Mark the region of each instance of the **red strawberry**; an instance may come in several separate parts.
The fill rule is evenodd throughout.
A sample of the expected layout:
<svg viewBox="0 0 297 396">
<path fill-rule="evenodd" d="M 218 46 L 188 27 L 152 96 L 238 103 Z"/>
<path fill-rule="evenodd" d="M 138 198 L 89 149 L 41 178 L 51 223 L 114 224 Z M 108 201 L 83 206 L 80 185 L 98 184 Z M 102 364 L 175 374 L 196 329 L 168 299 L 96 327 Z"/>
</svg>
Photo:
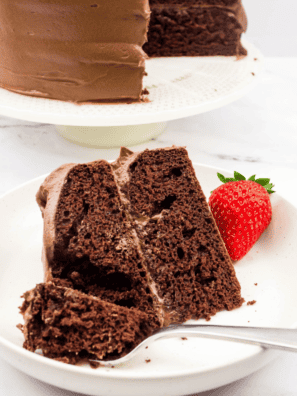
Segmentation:
<svg viewBox="0 0 297 396">
<path fill-rule="evenodd" d="M 274 186 L 270 183 L 270 179 L 255 179 L 255 174 L 247 180 L 239 172 L 234 172 L 234 178 L 226 178 L 222 175 L 218 173 L 219 178 L 224 184 L 213 191 L 209 199 L 209 205 L 227 249 L 232 260 L 240 260 L 252 247 L 269 224 L 271 220 L 272 210 L 269 194 L 275 192 L 271 190 Z"/>
</svg>

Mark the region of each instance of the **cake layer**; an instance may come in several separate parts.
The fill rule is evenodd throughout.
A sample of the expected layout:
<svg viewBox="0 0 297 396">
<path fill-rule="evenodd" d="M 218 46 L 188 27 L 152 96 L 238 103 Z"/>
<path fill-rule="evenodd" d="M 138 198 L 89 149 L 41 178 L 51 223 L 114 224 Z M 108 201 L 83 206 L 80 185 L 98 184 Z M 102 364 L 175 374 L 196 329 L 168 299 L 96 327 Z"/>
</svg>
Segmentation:
<svg viewBox="0 0 297 396">
<path fill-rule="evenodd" d="M 40 284 L 23 296 L 25 300 L 21 308 L 25 323 L 22 327 L 25 339 L 24 348 L 34 352 L 40 348 L 44 356 L 73 364 L 84 359 L 98 359 L 96 360 L 118 358 L 129 352 L 144 339 L 151 334 L 148 315 L 135 309 L 129 309 L 111 304 L 94 297 L 88 296 L 78 291 L 56 286 L 51 281 L 44 284 Z"/>
<path fill-rule="evenodd" d="M 149 9 L 147 0 L 126 0 L 120 4 L 115 0 L 107 2 L 103 0 L 50 0 L 46 1 L 34 0 L 3 0 L 0 5 L 0 45 L 1 49 L 0 66 L 0 86 L 10 90 L 30 95 L 79 102 L 93 100 L 124 99 L 124 98 L 139 99 L 141 95 L 145 55 L 141 48 L 146 39 L 146 34 L 149 17 Z"/>
<path fill-rule="evenodd" d="M 149 56 L 212 56 L 216 55 L 233 56 L 246 55 L 246 51 L 242 46 L 240 41 L 241 35 L 246 29 L 247 23 L 245 14 L 240 2 L 229 8 L 214 6 L 180 5 L 156 4 L 151 6 L 151 16 L 148 37 L 148 41 L 143 48 Z"/>
<path fill-rule="evenodd" d="M 157 298 L 154 293 L 149 276 L 143 262 L 142 255 L 137 237 L 123 209 L 118 190 L 110 164 L 105 161 L 96 161 L 91 163 L 79 165 L 70 164 L 55 171 L 44 182 L 37 195 L 37 200 L 42 210 L 44 218 L 44 248 L 43 259 L 45 267 L 45 281 L 53 281 L 58 285 L 70 287 L 112 303 L 130 308 L 134 307 L 149 314 L 151 327 L 159 326 L 162 319 Z"/>
<path fill-rule="evenodd" d="M 173 148 L 169 149 L 147 150 L 141 153 L 133 153 L 126 149 L 122 150 L 120 159 L 114 164 L 115 174 L 122 193 L 125 197 L 126 209 L 133 220 L 141 245 L 146 265 L 151 275 L 165 311 L 166 322 L 182 322 L 186 320 L 203 318 L 208 319 L 217 312 L 225 309 L 230 310 L 241 306 L 243 300 L 240 293 L 240 286 L 235 274 L 234 269 L 209 208 L 190 161 L 185 148 Z"/>
</svg>

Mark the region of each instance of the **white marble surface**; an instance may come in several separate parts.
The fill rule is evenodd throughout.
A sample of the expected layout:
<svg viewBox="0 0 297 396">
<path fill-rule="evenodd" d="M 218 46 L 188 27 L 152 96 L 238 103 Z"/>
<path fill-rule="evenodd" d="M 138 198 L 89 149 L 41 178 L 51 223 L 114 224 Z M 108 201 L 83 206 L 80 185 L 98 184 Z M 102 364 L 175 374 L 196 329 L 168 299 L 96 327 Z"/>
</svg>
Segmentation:
<svg viewBox="0 0 297 396">
<path fill-rule="evenodd" d="M 172 144 L 187 146 L 192 161 L 240 172 L 249 176 L 255 173 L 259 176 L 267 176 L 272 177 L 278 191 L 287 196 L 297 204 L 297 196 L 293 196 L 291 191 L 293 186 L 290 180 L 297 177 L 297 58 L 267 58 L 266 69 L 258 86 L 244 98 L 224 108 L 197 116 L 170 122 L 165 132 L 157 138 L 134 148 L 139 149 L 171 146 Z M 0 116 L 0 195 L 31 179 L 49 172 L 65 162 L 85 162 L 100 158 L 113 159 L 118 155 L 119 149 L 94 149 L 77 146 L 62 139 L 51 125 L 30 123 Z M 275 362 L 253 375 L 222 388 L 201 394 L 205 396 L 259 395 L 286 396 L 297 394 L 297 354 L 283 353 Z M 77 396 L 79 395 L 49 386 L 26 376 L 8 365 L 0 358 L 0 396 L 16 395 L 31 396 Z"/>
</svg>

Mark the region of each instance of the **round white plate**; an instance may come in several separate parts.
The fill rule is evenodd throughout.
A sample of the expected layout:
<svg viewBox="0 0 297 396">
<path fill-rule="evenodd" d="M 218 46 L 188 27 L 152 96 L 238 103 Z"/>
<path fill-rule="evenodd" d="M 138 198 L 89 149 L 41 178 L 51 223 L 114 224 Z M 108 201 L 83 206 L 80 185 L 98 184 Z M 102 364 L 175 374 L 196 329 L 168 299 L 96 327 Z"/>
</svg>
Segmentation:
<svg viewBox="0 0 297 396">
<path fill-rule="evenodd" d="M 140 125 L 164 122 L 202 113 L 228 104 L 246 94 L 254 85 L 263 66 L 263 55 L 252 45 L 243 39 L 243 45 L 248 51 L 248 56 L 238 60 L 234 57 L 195 57 L 161 58 L 150 59 L 146 63 L 146 70 L 148 75 L 144 80 L 144 85 L 150 92 L 149 103 L 126 104 L 116 105 L 101 105 L 91 104 L 77 105 L 72 103 L 26 96 L 0 89 L 0 114 L 25 120 L 59 125 L 87 127 L 94 126 L 98 127 L 115 126 Z M 87 132 L 81 131 L 81 135 Z M 72 135 L 68 133 L 68 139 Z"/>
<path fill-rule="evenodd" d="M 273 357 L 275 353 L 253 346 L 223 341 L 190 337 L 186 341 L 180 338 L 156 341 L 131 361 L 116 368 L 99 368 L 95 370 L 87 366 L 72 366 L 48 359 L 35 353 L 28 352 L 22 348 L 23 335 L 15 326 L 23 320 L 17 309 L 21 302 L 20 295 L 43 280 L 43 272 L 41 262 L 42 231 L 43 225 L 40 211 L 35 201 L 35 194 L 44 178 L 40 177 L 6 194 L 0 200 L 0 252 L 1 256 L 0 269 L 0 353 L 3 358 L 22 371 L 38 379 L 65 389 L 92 395 L 108 396 L 147 396 L 184 395 L 206 390 L 223 385 L 249 374 L 261 367 Z M 256 305 L 249 306 L 245 303 L 241 308 L 230 312 L 221 312 L 211 319 L 211 324 L 278 327 L 295 327 L 297 314 L 294 308 L 297 297 L 296 283 L 297 275 L 296 257 L 297 253 L 297 208 L 276 193 L 271 198 L 273 209 L 273 220 L 260 239 L 247 256 L 235 265 L 236 272 L 242 287 L 242 294 L 246 301 L 257 300 Z M 222 170 L 196 164 L 195 168 L 197 176 L 207 197 L 220 183 L 215 173 Z M 150 359 L 149 364 L 144 361 Z"/>
</svg>

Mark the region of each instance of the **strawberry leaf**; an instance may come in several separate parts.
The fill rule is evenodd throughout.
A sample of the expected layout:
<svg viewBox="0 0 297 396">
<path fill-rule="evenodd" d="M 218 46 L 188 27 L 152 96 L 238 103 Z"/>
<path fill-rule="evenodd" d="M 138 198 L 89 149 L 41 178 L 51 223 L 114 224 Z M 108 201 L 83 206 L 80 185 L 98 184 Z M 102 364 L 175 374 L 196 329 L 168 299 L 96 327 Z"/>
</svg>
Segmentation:
<svg viewBox="0 0 297 396">
<path fill-rule="evenodd" d="M 270 182 L 270 179 L 268 178 L 258 178 L 260 179 L 256 179 L 255 182 L 263 186 L 263 187 Z"/>
<path fill-rule="evenodd" d="M 269 178 L 260 178 L 256 179 L 256 175 L 252 175 L 248 180 L 249 181 L 255 182 L 259 184 L 264 187 L 269 194 L 271 194 L 275 192 L 275 191 L 271 189 L 275 186 L 271 183 Z M 236 171 L 234 171 L 234 178 L 227 178 L 218 172 L 217 175 L 220 181 L 225 184 L 225 183 L 232 182 L 241 181 L 245 181 L 246 179 L 243 175 Z"/>
<path fill-rule="evenodd" d="M 243 176 L 243 175 L 238 172 L 234 171 L 234 177 L 236 181 L 245 180 L 247 179 Z"/>
<path fill-rule="evenodd" d="M 226 179 L 222 174 L 218 173 L 217 174 L 217 175 L 219 179 L 222 183 L 226 183 Z"/>
<path fill-rule="evenodd" d="M 267 191 L 269 194 L 276 192 L 271 189 L 275 186 L 271 183 L 269 183 L 267 184 L 264 186 L 263 186 Z"/>
</svg>

